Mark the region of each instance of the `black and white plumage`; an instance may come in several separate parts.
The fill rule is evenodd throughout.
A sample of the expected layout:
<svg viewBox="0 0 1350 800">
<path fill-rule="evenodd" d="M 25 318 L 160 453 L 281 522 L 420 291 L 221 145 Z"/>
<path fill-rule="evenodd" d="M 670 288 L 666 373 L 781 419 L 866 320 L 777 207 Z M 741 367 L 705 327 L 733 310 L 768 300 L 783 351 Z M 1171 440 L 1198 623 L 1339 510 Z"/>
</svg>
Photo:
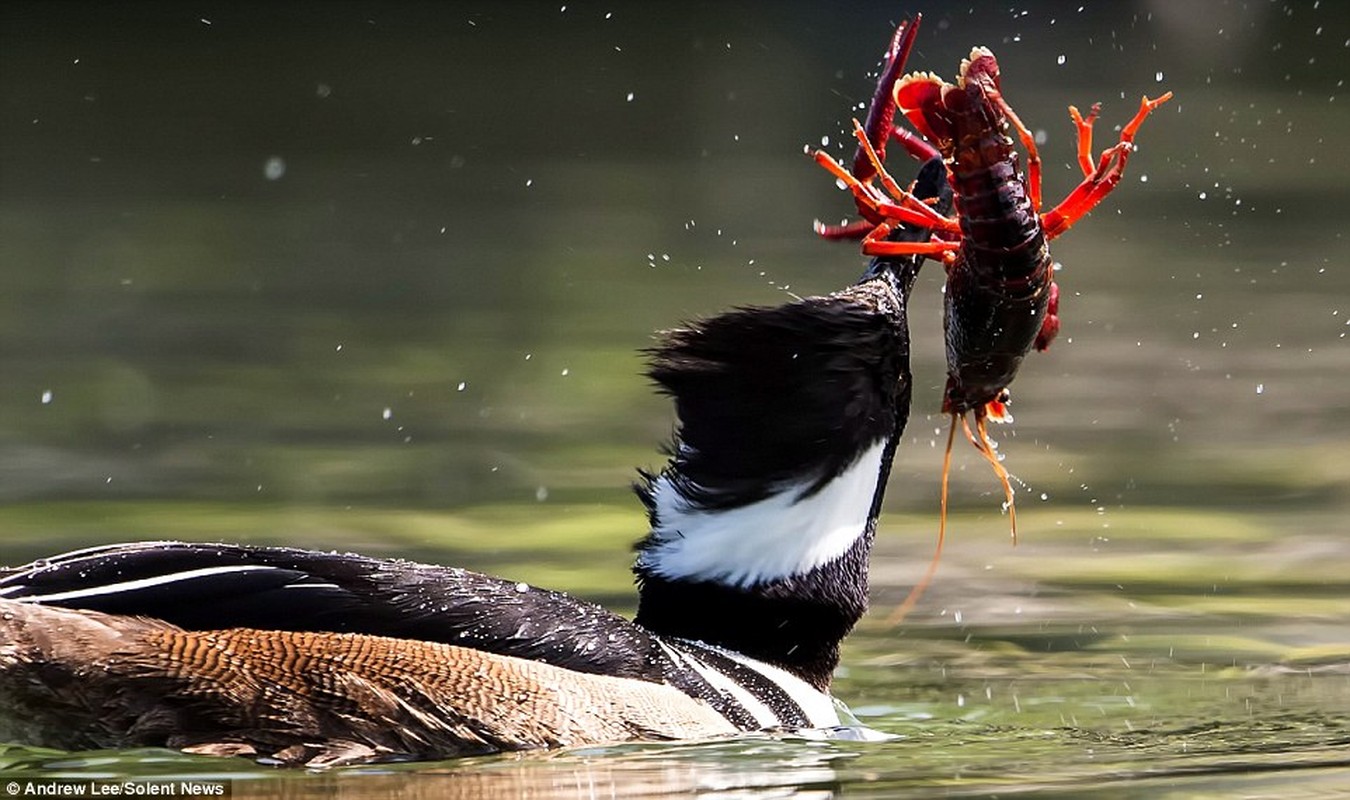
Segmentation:
<svg viewBox="0 0 1350 800">
<path fill-rule="evenodd" d="M 908 417 L 911 394 L 907 306 L 921 260 L 876 258 L 858 284 L 828 296 L 804 299 L 771 309 L 741 309 L 674 332 L 653 353 L 652 377 L 674 400 L 681 423 L 667 468 L 644 479 L 637 489 L 650 515 L 651 532 L 638 546 L 639 607 L 636 622 L 650 629 L 715 643 L 787 668 L 826 691 L 839 656 L 839 643 L 867 609 L 868 561 L 890 468 Z M 951 194 L 941 161 L 933 158 L 920 169 L 914 191 L 934 198 L 940 212 L 950 208 Z M 893 238 L 926 238 L 928 232 L 899 228 Z"/>
<path fill-rule="evenodd" d="M 842 639 L 866 610 L 868 560 L 885 484 L 911 400 L 906 305 L 920 261 L 908 258 L 875 261 L 859 283 L 835 294 L 764 308 L 741 308 L 669 333 L 651 353 L 651 377 L 674 401 L 680 423 L 669 465 L 637 486 L 650 518 L 650 532 L 637 547 L 638 614 L 633 621 L 564 594 L 453 568 L 297 549 L 155 541 L 90 548 L 0 572 L 0 736 L 59 746 L 171 745 L 204 752 L 245 753 L 304 763 L 438 756 L 631 738 L 687 738 L 747 730 L 827 727 L 841 724 L 829 687 Z M 920 191 L 941 195 L 946 187 L 940 163 L 920 171 Z M 924 237 L 926 232 L 900 229 L 895 236 Z"/>
<path fill-rule="evenodd" d="M 549 664 L 576 672 L 667 684 L 703 700 L 741 729 L 822 727 L 839 723 L 832 705 L 799 681 L 784 690 L 772 679 L 766 679 L 733 652 L 695 642 L 665 639 L 599 606 L 568 595 L 465 570 L 410 562 L 288 548 L 173 542 L 142 542 L 86 549 L 58 556 L 0 576 L 0 599 L 116 615 L 152 617 L 188 630 L 243 628 L 362 634 L 452 645 Z M 754 704 L 726 686 L 726 677 L 759 687 Z M 781 679 L 781 669 L 768 672 Z"/>
<path fill-rule="evenodd" d="M 887 279 L 877 279 L 828 297 L 806 299 L 773 309 L 735 311 L 674 334 L 656 354 L 652 375 L 674 398 L 682 422 L 671 463 L 658 475 L 648 476 L 639 491 L 651 515 L 651 533 L 639 545 L 635 570 L 641 585 L 637 622 L 647 628 L 714 643 L 790 668 L 824 690 L 838 658 L 837 644 L 866 609 L 867 563 L 879 501 L 899 430 L 903 428 L 910 393 L 903 301 Z"/>
</svg>

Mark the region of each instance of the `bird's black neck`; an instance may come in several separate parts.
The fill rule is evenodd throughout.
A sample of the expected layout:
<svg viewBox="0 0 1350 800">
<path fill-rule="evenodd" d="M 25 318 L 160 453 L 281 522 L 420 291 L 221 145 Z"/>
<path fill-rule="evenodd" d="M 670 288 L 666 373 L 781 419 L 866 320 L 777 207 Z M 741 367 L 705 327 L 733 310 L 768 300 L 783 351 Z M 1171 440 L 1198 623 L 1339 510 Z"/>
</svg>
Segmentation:
<svg viewBox="0 0 1350 800">
<path fill-rule="evenodd" d="M 867 569 L 873 534 L 870 528 L 843 557 L 806 573 L 745 588 L 708 581 L 693 581 L 652 576 L 642 578 L 637 624 L 658 634 L 708 643 L 727 648 L 790 671 L 820 690 L 827 689 L 839 660 L 840 643 L 867 609 Z"/>
<path fill-rule="evenodd" d="M 654 633 L 718 645 L 789 670 L 820 689 L 827 689 L 839 656 L 839 643 L 867 609 L 869 557 L 886 481 L 910 402 L 909 342 L 905 307 L 918 266 L 914 259 L 876 263 L 860 283 L 842 292 L 764 309 L 740 309 L 668 334 L 653 354 L 651 376 L 673 397 L 681 423 L 667 468 L 637 486 L 651 517 L 652 531 L 638 546 L 639 624 Z"/>
</svg>

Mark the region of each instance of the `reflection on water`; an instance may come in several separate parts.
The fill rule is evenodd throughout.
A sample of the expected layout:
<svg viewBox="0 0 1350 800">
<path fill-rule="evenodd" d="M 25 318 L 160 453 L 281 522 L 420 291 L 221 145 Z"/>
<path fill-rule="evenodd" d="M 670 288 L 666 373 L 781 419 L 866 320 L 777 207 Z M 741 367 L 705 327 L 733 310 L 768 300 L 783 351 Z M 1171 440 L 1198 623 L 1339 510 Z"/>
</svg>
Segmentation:
<svg viewBox="0 0 1350 800">
<path fill-rule="evenodd" d="M 1102 135 L 1129 116 L 1138 93 L 1177 92 L 1145 129 L 1123 188 L 1057 244 L 1066 326 L 1051 353 L 1030 358 L 1014 390 L 1016 426 L 997 432 L 1021 491 L 1023 543 L 1006 548 L 997 490 L 978 458 L 958 455 L 951 549 L 922 605 L 899 630 L 870 619 L 850 642 L 838 689 L 868 725 L 901 737 L 884 743 L 768 739 L 592 750 L 303 776 L 161 754 L 119 753 L 98 761 L 13 749 L 0 757 L 5 772 L 247 775 L 235 795 L 611 794 L 674 789 L 755 793 L 1058 792 L 1128 778 L 1122 796 L 1275 795 L 1293 783 L 1311 796 L 1347 779 L 1350 463 L 1340 426 L 1350 408 L 1350 251 L 1341 217 L 1350 167 L 1342 153 L 1345 8 L 1307 2 L 1211 6 L 1141 2 L 1020 10 L 924 3 L 825 12 L 802 3 L 635 10 L 560 3 L 465 9 L 426 4 L 234 6 L 182 15 L 155 4 L 5 4 L 0 23 L 0 564 L 109 539 L 171 537 L 311 544 L 456 563 L 629 605 L 628 549 L 644 522 L 625 485 L 669 432 L 669 411 L 638 375 L 650 331 L 729 306 L 834 290 L 862 268 L 854 250 L 813 240 L 810 220 L 844 215 L 852 205 L 800 151 L 823 140 L 840 153 L 892 20 L 915 9 L 927 14 L 913 65 L 948 76 L 975 43 L 999 53 L 1006 95 L 1045 143 L 1047 197 L 1061 197 L 1076 179 L 1066 104 L 1104 100 Z M 928 271 L 914 309 L 916 406 L 894 475 L 873 578 L 877 606 L 891 608 L 923 570 L 935 529 L 942 366 L 938 270 Z"/>
<path fill-rule="evenodd" d="M 191 776 L 230 780 L 236 797 L 521 797 L 640 797 L 683 793 L 781 796 L 786 792 L 826 797 L 840 793 L 898 797 L 955 796 L 993 796 L 1011 791 L 1073 796 L 1088 786 L 1117 784 L 1123 797 L 1282 796 L 1294 782 L 1311 792 L 1342 785 L 1350 770 L 1350 723 L 1325 707 L 1328 701 L 1350 702 L 1350 685 L 1344 677 L 1306 676 L 1283 683 L 1222 673 L 1203 676 L 1165 668 L 1143 677 L 1107 667 L 1090 677 L 1054 669 L 1009 682 L 981 677 L 978 670 L 957 669 L 942 678 L 889 675 L 863 667 L 905 692 L 895 705 L 870 712 L 894 735 L 889 740 L 868 742 L 752 736 L 703 743 L 626 745 L 466 759 L 436 764 L 386 765 L 304 774 L 263 770 L 245 763 L 144 751 L 73 756 L 33 752 L 0 757 L 9 777 L 117 776 L 124 774 L 161 778 Z M 1278 710 L 1266 707 L 1276 686 L 1288 691 Z"/>
</svg>

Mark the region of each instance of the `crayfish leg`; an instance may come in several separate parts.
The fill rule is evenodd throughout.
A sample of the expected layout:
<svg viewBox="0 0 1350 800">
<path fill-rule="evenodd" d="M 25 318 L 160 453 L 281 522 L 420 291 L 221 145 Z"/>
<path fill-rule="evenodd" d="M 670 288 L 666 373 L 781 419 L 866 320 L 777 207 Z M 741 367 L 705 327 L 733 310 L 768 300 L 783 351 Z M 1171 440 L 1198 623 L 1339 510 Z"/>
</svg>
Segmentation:
<svg viewBox="0 0 1350 800">
<path fill-rule="evenodd" d="M 818 221 L 814 226 L 816 232 L 826 238 L 857 238 L 854 234 L 858 232 L 865 233 L 885 219 L 878 210 L 879 205 L 888 202 L 872 184 L 861 181 L 823 150 L 815 150 L 809 154 L 816 163 L 829 172 L 852 193 L 859 211 L 870 224 L 865 227 L 861 221 L 850 226 L 831 227 L 822 225 Z"/>
<path fill-rule="evenodd" d="M 1151 100 L 1146 96 L 1142 97 L 1140 108 L 1130 122 L 1122 129 L 1121 140 L 1132 142 L 1135 134 L 1149 114 L 1174 97 L 1170 91 L 1155 99 Z"/>
<path fill-rule="evenodd" d="M 1094 103 L 1085 119 L 1076 107 L 1070 104 L 1069 109 L 1070 116 L 1076 128 L 1078 160 L 1086 178 L 1091 178 L 1094 170 L 1091 152 L 1093 136 L 1093 125 L 1099 114 L 1101 107 L 1101 103 Z"/>
<path fill-rule="evenodd" d="M 1016 132 L 1028 156 L 1028 190 L 1033 210 L 1039 214 L 1042 201 L 1042 164 L 1033 135 L 1001 95 L 996 95 L 996 101 Z"/>
<path fill-rule="evenodd" d="M 1034 342 L 1035 349 L 1040 352 L 1047 350 L 1057 335 L 1061 325 L 1058 313 L 1059 309 L 1059 283 L 1052 281 L 1049 286 L 1049 296 L 1047 302 L 1045 316 Z"/>
<path fill-rule="evenodd" d="M 918 213 L 918 218 L 897 217 L 901 220 L 947 232 L 959 232 L 960 228 L 957 220 L 943 216 L 933 209 L 932 205 L 917 197 L 899 185 L 885 168 L 878 153 L 873 148 L 863 127 L 854 119 L 855 138 L 859 141 L 859 150 L 865 153 L 872 169 L 879 179 L 884 189 L 893 197 L 900 201 L 900 207 Z M 877 210 L 885 214 L 885 207 Z"/>
<path fill-rule="evenodd" d="M 917 134 L 899 126 L 892 126 L 892 137 L 898 140 L 908 153 L 917 160 L 921 162 L 926 162 L 941 155 L 940 151 L 922 137 Z"/>
<path fill-rule="evenodd" d="M 1119 142 L 1103 151 L 1096 165 L 1082 182 L 1060 203 L 1041 217 L 1046 239 L 1053 239 L 1067 231 L 1074 223 L 1093 210 L 1098 203 L 1117 186 L 1121 179 L 1129 157 L 1135 148 L 1133 141 L 1135 134 L 1149 114 L 1171 98 L 1173 93 L 1169 92 L 1155 99 L 1143 98 L 1138 112 L 1122 130 Z M 1091 114 L 1082 124 L 1090 130 L 1090 122 L 1095 115 Z"/>
<path fill-rule="evenodd" d="M 851 191 L 858 200 L 860 209 L 865 205 L 872 206 L 876 205 L 875 189 L 862 182 L 858 178 L 848 171 L 831 156 L 823 150 L 815 150 L 811 154 L 814 161 L 833 175 Z"/>
<path fill-rule="evenodd" d="M 833 175 L 852 193 L 860 213 L 876 226 L 887 220 L 896 220 L 925 228 L 934 228 L 948 233 L 959 232 L 959 223 L 955 220 L 941 215 L 933 207 L 898 187 L 890 176 L 886 175 L 889 185 L 897 190 L 900 203 L 892 202 L 872 184 L 861 181 L 823 150 L 817 150 L 811 153 L 813 160 Z M 862 133 L 861 128 L 855 119 L 855 126 L 861 143 L 872 157 L 876 157 Z M 945 247 L 934 250 L 916 250 L 905 252 L 931 254 L 945 252 Z M 864 241 L 870 241 L 877 237 L 870 235 Z M 874 253 L 863 251 L 870 255 L 891 253 Z M 817 233 L 821 232 L 821 226 L 816 226 Z"/>
<path fill-rule="evenodd" d="M 857 220 L 836 225 L 827 224 L 819 220 L 814 220 L 813 229 L 817 235 L 827 240 L 851 240 L 862 239 L 876 227 L 874 223 L 866 220 Z"/>
<path fill-rule="evenodd" d="M 905 242 L 889 241 L 885 238 L 894 230 L 891 225 L 884 223 L 879 225 L 863 239 L 862 251 L 865 255 L 889 257 L 913 255 L 920 255 L 943 260 L 945 264 L 950 262 L 954 253 L 959 250 L 960 243 L 933 239 L 926 242 Z"/>
<path fill-rule="evenodd" d="M 953 412 L 950 416 L 949 434 L 944 453 L 941 481 L 939 530 L 934 553 L 923 575 L 906 596 L 902 602 L 887 618 L 886 623 L 891 626 L 898 625 L 915 606 L 920 598 L 931 583 L 940 562 L 945 539 L 948 505 L 949 474 L 957 421 L 963 415 Z"/>
</svg>

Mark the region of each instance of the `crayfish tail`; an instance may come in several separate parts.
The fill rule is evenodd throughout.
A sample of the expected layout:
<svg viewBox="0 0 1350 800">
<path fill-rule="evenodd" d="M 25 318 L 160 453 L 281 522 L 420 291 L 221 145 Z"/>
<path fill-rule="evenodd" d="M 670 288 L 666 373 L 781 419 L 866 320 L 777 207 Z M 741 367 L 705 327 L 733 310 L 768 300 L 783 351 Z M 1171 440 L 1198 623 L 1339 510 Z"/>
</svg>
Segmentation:
<svg viewBox="0 0 1350 800">
<path fill-rule="evenodd" d="M 977 420 L 987 419 L 995 423 L 1006 424 L 1014 422 L 1008 407 L 1008 393 L 1006 389 L 1001 392 L 997 398 L 986 403 L 984 407 L 977 412 Z"/>
<path fill-rule="evenodd" d="M 932 581 L 940 562 L 944 544 L 948 505 L 948 493 L 950 466 L 957 421 L 960 414 L 952 413 L 948 439 L 945 447 L 941 481 L 939 530 L 934 553 L 923 575 L 901 603 L 886 619 L 886 624 L 892 627 L 902 622 L 918 601 Z"/>
</svg>

